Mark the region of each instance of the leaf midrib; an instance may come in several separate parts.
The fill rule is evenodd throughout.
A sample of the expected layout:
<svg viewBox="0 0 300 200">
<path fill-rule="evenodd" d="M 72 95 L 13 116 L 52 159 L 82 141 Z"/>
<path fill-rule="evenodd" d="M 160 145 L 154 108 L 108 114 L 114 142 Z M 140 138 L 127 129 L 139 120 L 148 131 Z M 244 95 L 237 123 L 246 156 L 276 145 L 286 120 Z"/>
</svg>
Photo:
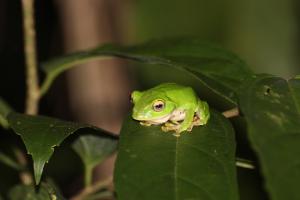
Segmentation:
<svg viewBox="0 0 300 200">
<path fill-rule="evenodd" d="M 175 200 L 178 200 L 178 180 L 176 179 L 178 179 L 177 175 L 178 177 L 178 165 L 177 167 L 178 159 L 178 143 L 179 137 L 176 137 L 175 150 L 174 170 L 174 188 L 175 196 Z"/>
</svg>

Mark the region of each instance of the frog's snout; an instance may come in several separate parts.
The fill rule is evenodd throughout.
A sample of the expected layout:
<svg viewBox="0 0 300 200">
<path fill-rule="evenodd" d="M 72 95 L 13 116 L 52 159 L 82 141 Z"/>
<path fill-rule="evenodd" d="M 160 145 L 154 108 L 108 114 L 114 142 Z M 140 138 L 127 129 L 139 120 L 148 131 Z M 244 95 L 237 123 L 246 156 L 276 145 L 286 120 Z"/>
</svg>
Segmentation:
<svg viewBox="0 0 300 200">
<path fill-rule="evenodd" d="M 134 114 L 132 114 L 132 118 L 136 120 L 138 120 L 138 117 Z"/>
<path fill-rule="evenodd" d="M 132 117 L 134 119 L 140 121 L 145 120 L 145 116 L 141 113 L 134 111 L 133 110 Z"/>
<path fill-rule="evenodd" d="M 138 120 L 139 120 L 139 118 L 138 111 L 137 113 L 134 109 L 132 115 L 132 117 L 133 119 Z"/>
</svg>

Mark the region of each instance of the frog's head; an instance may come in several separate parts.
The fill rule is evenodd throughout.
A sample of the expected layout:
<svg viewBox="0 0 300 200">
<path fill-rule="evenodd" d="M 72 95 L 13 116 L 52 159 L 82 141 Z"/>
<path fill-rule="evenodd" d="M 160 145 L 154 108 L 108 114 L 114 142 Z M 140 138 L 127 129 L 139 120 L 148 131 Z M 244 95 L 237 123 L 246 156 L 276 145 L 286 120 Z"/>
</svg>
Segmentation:
<svg viewBox="0 0 300 200">
<path fill-rule="evenodd" d="M 134 104 L 132 116 L 135 120 L 144 121 L 161 119 L 166 118 L 172 113 L 175 108 L 175 104 L 171 101 L 169 99 L 163 92 L 148 91 L 142 92 L 138 91 L 134 91 L 131 96 L 132 100 L 133 105 Z"/>
</svg>

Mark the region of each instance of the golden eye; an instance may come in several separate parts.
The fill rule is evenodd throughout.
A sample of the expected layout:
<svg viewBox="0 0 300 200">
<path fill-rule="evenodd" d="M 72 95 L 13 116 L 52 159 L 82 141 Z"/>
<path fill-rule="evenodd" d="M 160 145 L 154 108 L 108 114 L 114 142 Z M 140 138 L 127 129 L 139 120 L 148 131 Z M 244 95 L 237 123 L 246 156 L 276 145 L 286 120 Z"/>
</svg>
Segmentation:
<svg viewBox="0 0 300 200">
<path fill-rule="evenodd" d="M 153 110 L 157 112 L 162 111 L 164 108 L 164 102 L 161 100 L 156 100 L 153 104 Z"/>
</svg>

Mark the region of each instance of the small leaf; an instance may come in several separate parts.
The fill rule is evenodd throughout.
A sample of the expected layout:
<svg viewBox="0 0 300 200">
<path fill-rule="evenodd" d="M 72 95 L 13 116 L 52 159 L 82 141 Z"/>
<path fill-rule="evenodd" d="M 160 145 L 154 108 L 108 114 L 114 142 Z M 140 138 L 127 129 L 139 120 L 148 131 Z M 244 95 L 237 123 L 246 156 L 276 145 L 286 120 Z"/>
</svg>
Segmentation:
<svg viewBox="0 0 300 200">
<path fill-rule="evenodd" d="M 11 113 L 8 117 L 8 121 L 10 125 L 15 132 L 20 135 L 26 147 L 28 154 L 32 155 L 34 169 L 34 173 L 36 184 L 40 182 L 41 177 L 45 163 L 48 162 L 54 151 L 54 147 L 59 146 L 63 141 L 67 137 L 75 132 L 79 129 L 84 128 L 88 128 L 96 131 L 100 134 L 106 133 L 106 132 L 98 128 L 89 125 L 76 123 L 72 122 L 63 121 L 58 119 L 48 117 L 40 116 L 32 116 L 16 113 Z"/>
<path fill-rule="evenodd" d="M 14 160 L 9 156 L 1 152 L 0 153 L 0 162 L 1 162 L 14 169 L 19 170 L 23 169 L 22 165 L 21 165 L 17 162 Z"/>
<path fill-rule="evenodd" d="M 0 96 L 0 125 L 5 128 L 8 128 L 9 125 L 6 118 L 9 113 L 13 111 L 13 110 Z"/>
<path fill-rule="evenodd" d="M 283 79 L 269 75 L 260 75 L 248 80 L 242 88 L 240 96 L 240 106 L 247 122 L 248 132 L 248 136 L 259 158 L 265 180 L 266 187 L 272 199 L 277 200 L 295 199 L 300 199 L 299 187 L 300 179 L 300 161 L 298 157 L 300 153 L 300 80 L 294 79 L 287 81 Z"/>
<path fill-rule="evenodd" d="M 117 145 L 117 141 L 115 137 L 109 136 L 104 137 L 104 136 L 97 135 L 93 135 L 89 134 L 90 135 L 81 135 L 72 145 L 72 147 L 75 151 L 80 157 L 84 164 L 85 168 L 85 175 L 86 177 L 85 182 L 87 186 L 91 183 L 92 173 L 91 173 L 93 169 L 96 165 L 101 163 L 105 158 L 115 152 Z"/>
<path fill-rule="evenodd" d="M 98 164 L 102 162 L 105 158 L 113 153 L 116 149 L 117 145 L 117 141 L 115 137 L 108 136 L 106 137 L 101 136 L 97 135 L 82 135 L 73 143 L 72 147 L 77 153 L 81 158 L 85 165 L 91 166 L 94 167 Z"/>
<path fill-rule="evenodd" d="M 115 184 L 118 200 L 154 200 L 192 199 L 219 200 L 237 200 L 238 196 L 235 161 L 235 143 L 233 130 L 229 122 L 219 113 L 212 111 L 210 120 L 206 125 L 198 127 L 194 127 L 191 133 L 185 132 L 179 137 L 175 137 L 170 133 L 161 132 L 160 126 L 143 127 L 137 122 L 129 118 L 125 121 L 121 132 L 119 144 L 119 150 L 115 170 Z"/>
<path fill-rule="evenodd" d="M 178 68 L 189 74 L 199 80 L 200 84 L 209 89 L 211 92 L 216 94 L 223 98 L 229 103 L 233 105 L 237 105 L 236 86 L 242 83 L 244 79 L 249 77 L 253 74 L 241 60 L 231 53 L 223 49 L 202 41 L 195 39 L 168 39 L 166 40 L 154 40 L 140 45 L 124 47 L 113 45 L 105 45 L 91 50 L 72 54 L 59 58 L 53 60 L 44 64 L 42 69 L 47 73 L 47 78 L 42 89 L 43 93 L 47 90 L 56 76 L 77 64 L 100 58 L 106 56 L 114 56 L 128 59 L 144 63 L 164 65 L 175 68 Z"/>
</svg>

